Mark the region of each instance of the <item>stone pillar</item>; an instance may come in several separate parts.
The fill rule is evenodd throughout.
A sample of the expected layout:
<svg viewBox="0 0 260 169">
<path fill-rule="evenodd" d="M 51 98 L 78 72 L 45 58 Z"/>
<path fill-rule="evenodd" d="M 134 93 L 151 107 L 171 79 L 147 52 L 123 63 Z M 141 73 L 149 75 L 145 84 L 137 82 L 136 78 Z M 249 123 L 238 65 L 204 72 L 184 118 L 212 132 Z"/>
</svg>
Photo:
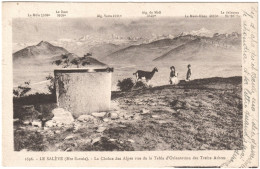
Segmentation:
<svg viewBox="0 0 260 169">
<path fill-rule="evenodd" d="M 107 111 L 110 109 L 111 95 L 111 85 L 113 68 L 101 69 L 87 69 L 77 68 L 69 69 L 65 68 L 63 69 L 58 69 L 54 70 L 55 79 L 55 83 L 57 102 L 58 106 L 66 110 L 71 112 L 74 117 L 77 117 L 83 114 L 90 114 L 94 112 Z"/>
</svg>

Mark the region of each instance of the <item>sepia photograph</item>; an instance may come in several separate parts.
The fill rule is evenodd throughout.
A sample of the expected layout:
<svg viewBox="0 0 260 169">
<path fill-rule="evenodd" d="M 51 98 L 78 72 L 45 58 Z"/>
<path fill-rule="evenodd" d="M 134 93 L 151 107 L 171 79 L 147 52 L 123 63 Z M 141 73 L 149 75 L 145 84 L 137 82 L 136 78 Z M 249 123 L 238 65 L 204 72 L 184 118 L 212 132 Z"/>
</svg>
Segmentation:
<svg viewBox="0 0 260 169">
<path fill-rule="evenodd" d="M 2 136 L 3 146 L 3 166 L 52 167 L 56 166 L 71 167 L 176 167 L 183 168 L 194 167 L 235 168 L 258 167 L 258 139 L 259 133 L 258 110 L 258 3 L 112 3 L 62 2 L 4 2 L 3 7 L 3 46 L 2 72 L 3 80 Z"/>
<path fill-rule="evenodd" d="M 241 43 L 241 21 L 240 17 L 229 19 L 221 18 L 217 19 L 168 17 L 160 19 L 107 19 L 99 20 L 95 18 L 63 19 L 13 19 L 13 87 L 14 147 L 15 151 L 135 151 L 178 150 L 241 150 L 243 146 L 242 120 L 243 116 L 242 105 L 242 82 Z"/>
</svg>

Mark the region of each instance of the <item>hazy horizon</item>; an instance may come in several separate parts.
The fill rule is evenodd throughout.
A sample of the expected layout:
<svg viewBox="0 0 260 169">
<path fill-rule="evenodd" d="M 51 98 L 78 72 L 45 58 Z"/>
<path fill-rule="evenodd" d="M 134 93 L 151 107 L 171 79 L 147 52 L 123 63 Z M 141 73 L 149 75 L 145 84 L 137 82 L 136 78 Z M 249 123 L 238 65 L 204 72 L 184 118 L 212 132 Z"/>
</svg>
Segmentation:
<svg viewBox="0 0 260 169">
<path fill-rule="evenodd" d="M 194 19 L 177 17 L 171 18 L 151 18 L 147 19 L 139 18 L 117 19 L 82 18 L 49 19 L 19 18 L 13 19 L 13 43 L 36 43 L 42 40 L 47 41 L 53 41 L 61 39 L 77 39 L 86 35 L 96 36 L 102 38 L 107 38 L 114 34 L 123 37 L 138 37 L 148 39 L 152 38 L 153 36 L 164 35 L 171 35 L 175 36 L 183 32 L 188 32 L 196 30 L 205 29 L 213 33 L 229 33 L 236 32 L 241 33 L 241 22 L 240 18 L 234 18 L 230 19 L 222 18 L 216 18 L 212 19 L 208 18 L 198 18 Z"/>
</svg>

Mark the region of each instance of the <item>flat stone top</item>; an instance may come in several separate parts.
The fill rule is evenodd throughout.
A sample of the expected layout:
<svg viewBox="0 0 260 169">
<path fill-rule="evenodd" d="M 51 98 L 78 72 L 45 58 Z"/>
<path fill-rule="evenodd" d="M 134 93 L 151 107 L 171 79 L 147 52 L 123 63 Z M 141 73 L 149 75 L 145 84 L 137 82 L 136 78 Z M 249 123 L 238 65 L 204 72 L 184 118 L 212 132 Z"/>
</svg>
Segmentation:
<svg viewBox="0 0 260 169">
<path fill-rule="evenodd" d="M 83 72 L 93 73 L 96 72 L 113 72 L 114 70 L 114 68 L 106 67 L 108 68 L 66 68 L 56 69 L 55 68 L 54 73 L 68 73 Z"/>
</svg>

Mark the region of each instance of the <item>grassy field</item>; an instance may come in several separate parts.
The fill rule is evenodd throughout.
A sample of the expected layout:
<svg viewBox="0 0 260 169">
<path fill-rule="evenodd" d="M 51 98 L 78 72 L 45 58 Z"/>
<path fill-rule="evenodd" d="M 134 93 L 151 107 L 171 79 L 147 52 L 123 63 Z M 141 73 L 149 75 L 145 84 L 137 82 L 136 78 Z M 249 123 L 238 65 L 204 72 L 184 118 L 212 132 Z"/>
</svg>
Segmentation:
<svg viewBox="0 0 260 169">
<path fill-rule="evenodd" d="M 112 108 L 117 110 L 119 117 L 114 119 L 107 116 L 91 120 L 87 122 L 81 122 L 76 120 L 72 125 L 46 128 L 43 129 L 18 123 L 14 123 L 14 149 L 17 151 L 116 151 L 142 151 L 177 150 L 234 150 L 243 148 L 242 131 L 243 118 L 242 109 L 242 77 L 231 77 L 229 78 L 213 78 L 194 80 L 187 83 L 182 81 L 180 85 L 176 86 L 167 85 L 138 90 L 127 92 L 122 92 L 118 91 L 112 92 Z"/>
</svg>

